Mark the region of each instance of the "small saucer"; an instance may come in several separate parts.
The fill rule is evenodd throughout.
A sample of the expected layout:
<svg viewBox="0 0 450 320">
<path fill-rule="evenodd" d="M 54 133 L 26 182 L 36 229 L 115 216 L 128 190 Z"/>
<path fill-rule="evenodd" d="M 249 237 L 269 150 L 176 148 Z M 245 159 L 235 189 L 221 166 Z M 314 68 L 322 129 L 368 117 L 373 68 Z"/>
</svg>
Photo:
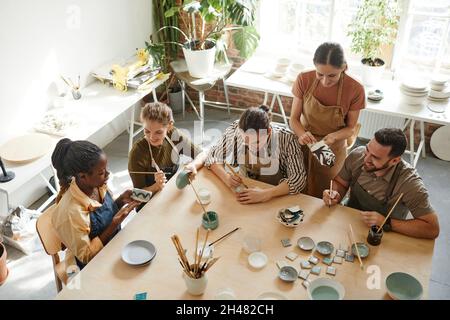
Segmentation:
<svg viewBox="0 0 450 320">
<path fill-rule="evenodd" d="M 309 237 L 302 237 L 298 239 L 297 244 L 299 248 L 305 251 L 310 251 L 314 249 L 315 245 L 314 241 Z"/>
<path fill-rule="evenodd" d="M 370 250 L 368 246 L 364 243 L 358 242 L 357 244 L 360 257 L 362 258 L 366 258 L 369 254 L 369 250 Z M 354 243 L 351 248 L 352 253 L 355 257 L 357 256 L 357 252 Z"/>
<path fill-rule="evenodd" d="M 278 275 L 281 280 L 288 282 L 293 282 L 297 279 L 298 275 L 298 273 L 296 269 L 294 267 L 290 266 L 283 266 L 280 270 Z"/>
<path fill-rule="evenodd" d="M 323 255 L 329 255 L 334 251 L 334 247 L 333 244 L 327 241 L 322 241 L 318 243 L 316 247 L 316 251 Z"/>
<path fill-rule="evenodd" d="M 266 255 L 262 252 L 252 252 L 248 257 L 248 261 L 251 267 L 255 268 L 256 269 L 260 269 L 266 266 L 268 259 Z"/>
</svg>

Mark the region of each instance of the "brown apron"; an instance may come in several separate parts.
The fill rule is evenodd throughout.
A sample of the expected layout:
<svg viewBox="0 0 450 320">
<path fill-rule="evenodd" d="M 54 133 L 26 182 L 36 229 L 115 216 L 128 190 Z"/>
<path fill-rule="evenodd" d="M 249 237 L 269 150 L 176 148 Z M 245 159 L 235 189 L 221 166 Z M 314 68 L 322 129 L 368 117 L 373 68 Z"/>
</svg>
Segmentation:
<svg viewBox="0 0 450 320">
<path fill-rule="evenodd" d="M 319 82 L 317 77 L 311 86 L 304 95 L 302 112 L 300 120 L 306 131 L 310 131 L 318 141 L 330 133 L 338 131 L 346 126 L 345 119 L 341 105 L 342 90 L 345 73 L 342 73 L 338 84 L 337 106 L 324 106 L 312 95 Z M 322 198 L 323 191 L 328 188 L 330 181 L 338 174 L 342 167 L 347 154 L 346 143 L 346 139 L 337 141 L 329 146 L 336 156 L 336 160 L 333 167 L 322 166 L 309 150 L 308 146 L 304 145 L 302 149 L 304 156 L 305 168 L 307 171 L 307 194 L 315 197 Z"/>
</svg>

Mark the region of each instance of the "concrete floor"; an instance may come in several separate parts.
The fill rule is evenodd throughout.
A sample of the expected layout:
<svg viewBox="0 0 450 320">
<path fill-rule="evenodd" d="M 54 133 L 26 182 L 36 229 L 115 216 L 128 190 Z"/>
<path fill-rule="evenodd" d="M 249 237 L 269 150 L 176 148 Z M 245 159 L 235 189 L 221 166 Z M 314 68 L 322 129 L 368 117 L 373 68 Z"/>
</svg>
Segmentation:
<svg viewBox="0 0 450 320">
<path fill-rule="evenodd" d="M 431 201 L 439 216 L 441 228 L 440 236 L 436 241 L 429 287 L 429 299 L 450 299 L 450 274 L 448 270 L 450 263 L 450 216 L 446 214 L 446 209 L 450 207 L 450 163 L 435 158 L 431 154 L 425 159 L 420 159 L 417 168 L 425 183 L 431 195 Z M 55 297 L 56 291 L 54 282 L 51 258 L 45 254 L 41 245 L 37 239 L 34 252 L 28 256 L 13 248 L 7 246 L 8 258 L 8 266 L 10 270 L 10 275 L 6 283 L 0 287 L 0 299 L 51 299 Z M 113 193 L 118 194 L 132 185 L 127 173 L 128 133 L 124 132 L 105 148 L 113 176 L 109 183 Z M 211 140 L 217 139 L 218 129 L 221 133 L 233 119 L 237 119 L 239 115 L 232 113 L 230 118 L 226 112 L 207 108 L 205 126 L 206 140 L 205 147 L 212 143 L 209 139 L 208 135 L 212 136 Z M 180 115 L 175 115 L 177 128 L 184 128 L 194 132 L 194 139 L 198 139 L 200 130 L 193 126 L 194 114 L 189 113 L 183 121 Z M 45 196 L 32 206 L 37 208 L 39 204 L 45 201 Z M 128 220 L 134 218 L 130 216 Z"/>
</svg>

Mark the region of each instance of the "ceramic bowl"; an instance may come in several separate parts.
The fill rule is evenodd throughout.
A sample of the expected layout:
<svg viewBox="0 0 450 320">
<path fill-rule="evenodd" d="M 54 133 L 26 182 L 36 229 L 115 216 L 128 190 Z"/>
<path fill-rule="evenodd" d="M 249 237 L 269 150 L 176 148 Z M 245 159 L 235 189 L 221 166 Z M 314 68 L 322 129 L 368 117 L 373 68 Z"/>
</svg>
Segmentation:
<svg viewBox="0 0 450 320">
<path fill-rule="evenodd" d="M 288 282 L 294 282 L 298 277 L 298 273 L 296 269 L 294 267 L 290 266 L 284 266 L 279 270 L 279 274 L 278 275 L 281 280 Z"/>
<path fill-rule="evenodd" d="M 344 286 L 340 283 L 334 280 L 326 278 L 317 278 L 311 282 L 307 290 L 308 295 L 311 300 L 342 300 L 345 295 L 345 290 Z"/>
<path fill-rule="evenodd" d="M 302 237 L 298 239 L 297 244 L 299 248 L 305 251 L 310 251 L 314 249 L 315 245 L 314 241 L 309 237 Z"/>
<path fill-rule="evenodd" d="M 286 296 L 282 295 L 281 293 L 275 292 L 264 292 L 257 297 L 257 300 L 288 300 Z"/>
<path fill-rule="evenodd" d="M 182 170 L 177 176 L 176 181 L 176 185 L 178 189 L 182 189 L 184 188 L 190 183 L 189 178 L 189 172 Z"/>
<path fill-rule="evenodd" d="M 399 300 L 419 300 L 422 296 L 423 292 L 423 288 L 420 282 L 416 278 L 409 274 L 401 272 L 396 272 L 389 275 L 386 279 L 386 287 L 389 295 L 392 299 Z"/>
<path fill-rule="evenodd" d="M 268 259 L 266 255 L 264 253 L 260 252 L 252 252 L 248 257 L 248 261 L 250 266 L 256 269 L 260 269 L 266 266 Z"/>
<path fill-rule="evenodd" d="M 291 62 L 291 60 L 287 58 L 279 58 L 277 61 L 277 66 L 282 66 L 286 68 L 288 67 Z"/>
<path fill-rule="evenodd" d="M 369 254 L 370 250 L 368 246 L 364 243 L 358 242 L 357 244 L 359 253 L 361 258 L 366 258 Z M 353 244 L 351 248 L 352 252 L 352 254 L 356 257 L 357 257 L 357 253 L 355 245 Z"/>
<path fill-rule="evenodd" d="M 446 99 L 450 97 L 450 90 L 448 91 L 438 91 L 431 89 L 429 92 L 429 96 L 433 98 L 442 99 Z"/>
<path fill-rule="evenodd" d="M 155 246 L 151 243 L 147 241 L 143 240 L 138 240 L 131 242 L 124 247 L 122 251 L 122 260 L 126 263 L 130 265 L 137 266 L 144 265 L 153 259 L 156 254 L 156 250 Z"/>
<path fill-rule="evenodd" d="M 447 87 L 445 83 L 443 84 L 436 84 L 432 83 L 430 86 L 430 88 L 436 91 L 445 91 L 445 90 Z"/>
<path fill-rule="evenodd" d="M 333 244 L 327 241 L 322 241 L 318 243 L 316 247 L 316 251 L 323 255 L 329 255 L 334 251 L 334 247 Z"/>
<path fill-rule="evenodd" d="M 152 192 L 141 189 L 135 188 L 133 188 L 131 198 L 137 201 L 143 202 L 147 202 L 151 199 L 152 195 Z"/>
<path fill-rule="evenodd" d="M 301 221 L 303 216 L 301 213 L 294 215 L 290 216 L 286 216 L 286 211 L 288 209 L 282 209 L 278 211 L 276 217 L 278 222 L 287 227 L 289 227 L 293 228 L 298 226 Z M 286 220 L 286 217 L 287 217 L 293 220 Z M 295 218 L 290 218 L 292 217 L 297 217 Z"/>
</svg>

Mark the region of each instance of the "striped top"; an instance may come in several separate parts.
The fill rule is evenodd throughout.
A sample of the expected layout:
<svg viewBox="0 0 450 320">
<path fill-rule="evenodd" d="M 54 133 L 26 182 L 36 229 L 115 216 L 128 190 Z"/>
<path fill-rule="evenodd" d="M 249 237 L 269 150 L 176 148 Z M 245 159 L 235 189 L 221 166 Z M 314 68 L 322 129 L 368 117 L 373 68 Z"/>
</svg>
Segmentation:
<svg viewBox="0 0 450 320">
<path fill-rule="evenodd" d="M 281 173 L 282 178 L 279 183 L 286 181 L 289 187 L 289 194 L 296 194 L 302 192 L 305 187 L 307 182 L 303 159 L 303 152 L 296 136 L 290 130 L 271 124 L 272 132 L 270 142 L 260 153 L 266 153 L 270 161 L 270 170 L 263 171 L 268 168 L 261 169 L 261 175 L 265 174 L 270 175 Z M 224 163 L 224 161 L 235 166 L 238 165 L 245 165 L 245 147 L 243 138 L 241 134 L 241 130 L 238 125 L 238 119 L 227 128 L 219 141 L 209 150 L 207 158 L 204 165 L 209 168 L 213 163 Z"/>
</svg>

